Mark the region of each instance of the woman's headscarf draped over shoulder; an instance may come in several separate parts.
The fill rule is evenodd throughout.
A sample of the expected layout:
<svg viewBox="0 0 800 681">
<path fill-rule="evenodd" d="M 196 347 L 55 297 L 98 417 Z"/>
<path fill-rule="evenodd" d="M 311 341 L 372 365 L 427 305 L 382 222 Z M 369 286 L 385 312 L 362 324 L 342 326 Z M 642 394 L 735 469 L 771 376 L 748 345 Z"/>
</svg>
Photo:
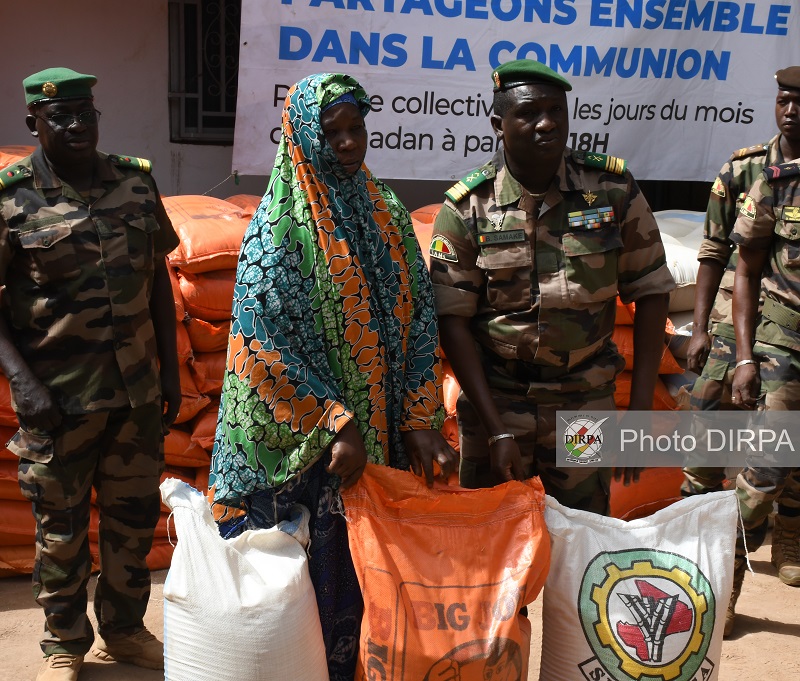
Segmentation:
<svg viewBox="0 0 800 681">
<path fill-rule="evenodd" d="M 406 210 L 387 186 L 372 176 L 364 164 L 355 175 L 348 175 L 323 137 L 319 111 L 347 93 L 354 97 L 363 116 L 369 112 L 368 96 L 356 80 L 346 75 L 325 73 L 311 76 L 294 85 L 287 95 L 282 120 L 282 135 L 268 189 L 246 232 L 238 264 L 226 369 L 212 462 L 212 480 L 216 502 L 234 503 L 257 490 L 281 485 L 317 460 L 348 420 L 353 420 L 363 437 L 370 461 L 407 469 L 409 463 L 402 444 L 400 431 L 440 427 L 442 419 L 438 335 L 431 284 Z"/>
</svg>

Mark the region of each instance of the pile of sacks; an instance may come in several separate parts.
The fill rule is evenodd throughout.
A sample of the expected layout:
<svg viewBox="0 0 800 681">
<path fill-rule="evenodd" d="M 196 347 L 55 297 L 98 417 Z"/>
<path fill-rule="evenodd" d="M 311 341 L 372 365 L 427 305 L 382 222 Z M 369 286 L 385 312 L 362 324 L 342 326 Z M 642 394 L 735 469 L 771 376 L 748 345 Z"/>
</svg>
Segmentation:
<svg viewBox="0 0 800 681">
<path fill-rule="evenodd" d="M 208 489 L 209 468 L 225 365 L 236 264 L 242 238 L 261 197 L 239 194 L 223 200 L 211 197 L 189 195 L 164 198 L 165 206 L 181 243 L 168 257 L 176 313 L 182 404 L 177 420 L 165 441 L 165 477 L 179 478 L 200 490 Z M 702 214 L 685 211 L 666 211 L 655 214 L 662 232 L 669 265 L 678 287 L 671 297 L 665 344 L 657 382 L 654 409 L 685 408 L 690 382 L 680 365 L 690 331 L 697 267 L 696 254 L 702 234 Z M 17 458 L 4 448 L 0 450 L 0 575 L 32 570 L 35 527 L 29 503 L 22 498 L 17 483 Z M 645 472 L 640 486 L 612 486 L 612 515 L 628 519 L 654 511 L 678 497 L 681 475 L 678 469 L 651 469 Z M 633 362 L 632 339 L 635 305 L 618 302 L 614 340 L 626 360 L 626 368 L 617 381 L 615 401 L 619 410 L 628 407 Z M 443 387 L 446 415 L 443 432 L 449 443 L 458 451 L 456 404 L 460 388 L 446 356 L 443 360 Z M 172 552 L 167 526 L 168 509 L 164 505 L 149 563 L 153 569 L 168 567 Z M 440 203 L 413 210 L 412 222 L 427 262 L 433 225 Z M 18 426 L 11 404 L 7 379 L 0 375 L 0 443 L 8 442 Z M 32 152 L 34 147 L 0 148 L 0 165 L 7 165 Z M 90 542 L 93 559 L 97 564 L 97 510 L 93 508 Z M 214 508 L 218 520 L 229 510 Z"/>
<path fill-rule="evenodd" d="M 201 490 L 208 488 L 210 459 L 224 370 L 236 263 L 242 238 L 259 198 L 250 196 L 233 196 L 230 202 L 203 196 L 164 197 L 165 206 L 181 242 L 168 258 L 176 310 L 182 403 L 176 422 L 165 439 L 165 471 L 161 479 L 178 478 Z M 35 524 L 30 504 L 20 493 L 17 480 L 18 458 L 2 446 L 0 450 L 0 576 L 32 572 L 35 551 Z M 152 570 L 169 567 L 174 548 L 169 539 L 168 522 L 169 509 L 164 504 L 148 562 Z M 0 373 L 0 443 L 6 443 L 19 427 L 11 402 L 8 380 Z M 93 492 L 91 521 L 89 537 L 94 569 L 99 568 L 98 535 L 98 515 Z M 22 147 L 16 158 L 7 159 L 0 153 L 0 165 L 13 163 L 34 150 Z"/>
</svg>

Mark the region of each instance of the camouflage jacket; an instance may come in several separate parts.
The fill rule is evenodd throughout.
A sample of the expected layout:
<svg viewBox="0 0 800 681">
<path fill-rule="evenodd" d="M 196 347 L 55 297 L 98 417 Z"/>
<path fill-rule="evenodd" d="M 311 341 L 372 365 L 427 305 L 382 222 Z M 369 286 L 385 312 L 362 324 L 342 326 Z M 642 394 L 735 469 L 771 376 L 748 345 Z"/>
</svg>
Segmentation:
<svg viewBox="0 0 800 681">
<path fill-rule="evenodd" d="M 796 313 L 800 311 L 800 164 L 794 162 L 765 168 L 761 175 L 754 183 L 740 210 L 731 238 L 734 243 L 748 248 L 769 250 L 769 259 L 766 271 L 761 281 L 761 298 L 769 298 Z M 787 328 L 761 316 L 755 336 L 759 341 L 800 350 L 800 329 Z"/>
<path fill-rule="evenodd" d="M 735 272 L 738 253 L 730 238 L 739 210 L 752 185 L 766 166 L 775 165 L 784 161 L 780 148 L 780 135 L 776 135 L 767 143 L 736 150 L 721 169 L 711 188 L 704 226 L 704 239 L 698 254 L 698 260 L 711 259 L 720 263 L 725 269 L 710 317 L 712 333 L 735 341 L 732 317 L 732 298 Z"/>
<path fill-rule="evenodd" d="M 611 337 L 614 327 L 617 292 L 625 303 L 647 295 L 669 292 L 676 286 L 666 265 L 664 250 L 655 220 L 634 179 L 617 158 L 593 155 L 617 164 L 615 171 L 591 167 L 584 153 L 567 149 L 557 174 L 544 196 L 533 197 L 506 170 L 502 150 L 479 171 L 485 179 L 471 189 L 449 197 L 435 219 L 431 244 L 431 269 L 438 314 L 469 316 L 478 345 L 497 357 L 569 372 L 613 347 Z M 614 376 L 583 377 L 581 384 L 587 388 L 613 381 Z"/>
<path fill-rule="evenodd" d="M 135 408 L 161 398 L 155 334 L 149 308 L 155 262 L 177 246 L 178 240 L 164 209 L 153 178 L 136 166 L 138 161 L 99 153 L 92 187 L 86 199 L 57 177 L 40 148 L 34 153 L 0 173 L 0 285 L 4 285 L 2 308 L 15 344 L 35 375 L 49 388 L 65 413 L 83 413 L 130 405 Z"/>
</svg>

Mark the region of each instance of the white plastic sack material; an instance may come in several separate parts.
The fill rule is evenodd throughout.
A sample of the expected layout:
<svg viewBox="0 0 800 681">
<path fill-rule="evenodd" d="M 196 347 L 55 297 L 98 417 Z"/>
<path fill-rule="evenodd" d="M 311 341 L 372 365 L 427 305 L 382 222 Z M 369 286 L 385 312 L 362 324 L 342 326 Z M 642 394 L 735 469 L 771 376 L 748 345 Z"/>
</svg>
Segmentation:
<svg viewBox="0 0 800 681">
<path fill-rule="evenodd" d="M 668 267 L 676 283 L 676 288 L 670 293 L 669 312 L 693 310 L 698 268 L 697 254 L 703 239 L 704 212 L 680 210 L 655 211 L 654 214 L 664 245 Z"/>
<path fill-rule="evenodd" d="M 182 481 L 170 477 L 160 485 L 162 499 L 172 509 L 178 540 L 164 587 L 164 625 L 165 681 L 328 681 L 327 664 L 315 596 L 307 567 L 308 510 L 298 505 L 292 519 L 268 530 L 250 530 L 229 541 L 220 536 L 205 496 Z"/>
<path fill-rule="evenodd" d="M 686 498 L 646 518 L 629 522 L 566 508 L 547 496 L 545 518 L 551 538 L 551 568 L 544 588 L 542 653 L 539 679 L 550 681 L 713 681 L 718 678 L 724 621 L 732 586 L 738 504 L 733 490 Z"/>
</svg>

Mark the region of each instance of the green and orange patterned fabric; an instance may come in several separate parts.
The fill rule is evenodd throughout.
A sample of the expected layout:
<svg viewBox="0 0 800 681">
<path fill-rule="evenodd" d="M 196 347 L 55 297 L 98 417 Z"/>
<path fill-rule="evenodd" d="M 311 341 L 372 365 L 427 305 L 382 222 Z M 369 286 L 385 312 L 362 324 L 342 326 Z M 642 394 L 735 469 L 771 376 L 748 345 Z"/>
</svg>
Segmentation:
<svg viewBox="0 0 800 681">
<path fill-rule="evenodd" d="M 409 463 L 400 435 L 402 431 L 440 427 L 443 417 L 437 323 L 429 276 L 412 229 L 410 216 L 389 187 L 371 175 L 365 164 L 353 175 L 348 175 L 325 140 L 320 123 L 320 109 L 348 92 L 354 96 L 363 115 L 369 111 L 369 99 L 360 84 L 349 76 L 325 73 L 307 77 L 289 89 L 283 113 L 282 135 L 268 188 L 244 236 L 238 264 L 225 377 L 212 460 L 211 482 L 217 502 L 232 504 L 255 491 L 281 486 L 318 459 L 349 419 L 360 429 L 370 461 L 408 469 Z"/>
</svg>

